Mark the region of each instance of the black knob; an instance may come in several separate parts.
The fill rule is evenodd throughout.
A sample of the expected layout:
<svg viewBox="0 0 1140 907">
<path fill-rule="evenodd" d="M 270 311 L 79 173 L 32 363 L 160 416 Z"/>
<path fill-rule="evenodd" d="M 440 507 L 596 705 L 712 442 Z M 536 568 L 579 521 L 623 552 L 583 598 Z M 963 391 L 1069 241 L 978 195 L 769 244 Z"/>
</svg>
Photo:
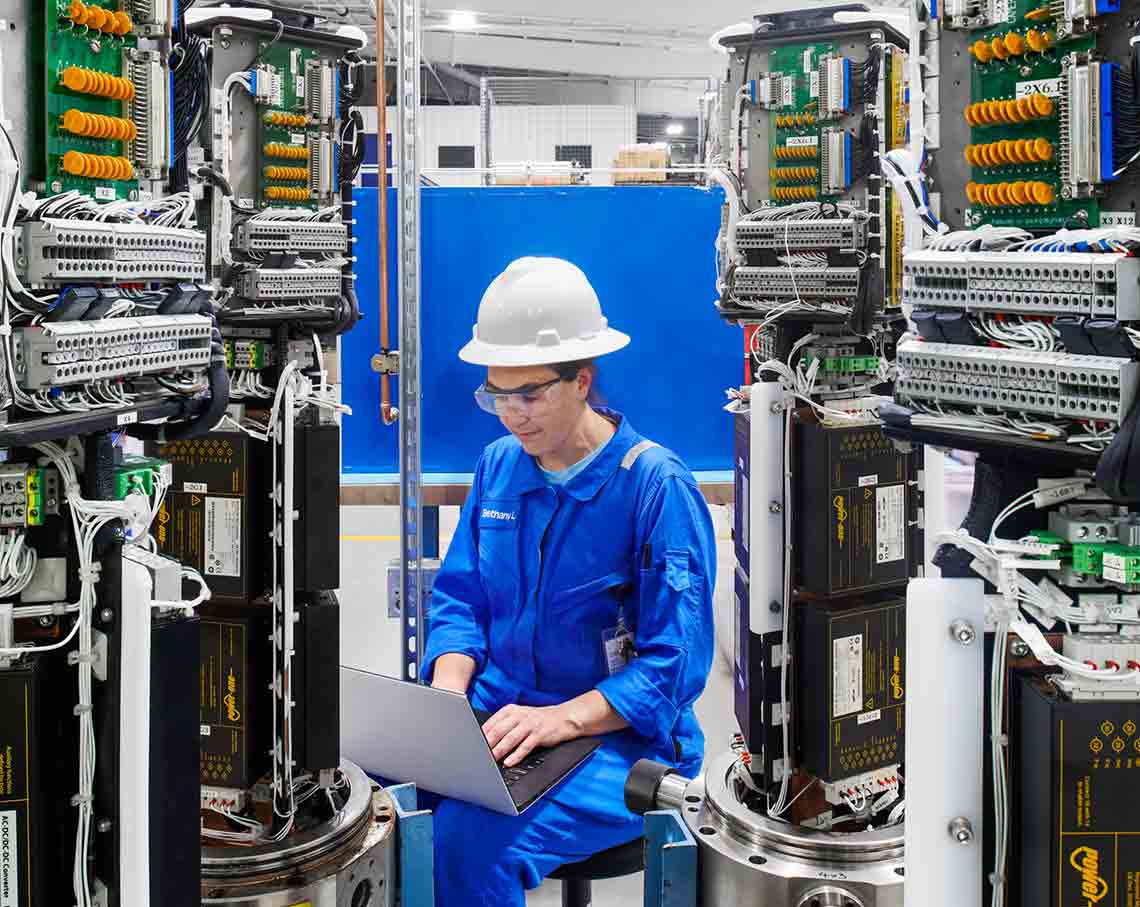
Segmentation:
<svg viewBox="0 0 1140 907">
<path fill-rule="evenodd" d="M 661 763 L 647 759 L 641 759 L 632 768 L 627 778 L 624 789 L 625 804 L 631 812 L 641 815 L 657 808 L 656 797 L 662 780 L 669 775 L 676 774 L 675 770 Z"/>
</svg>

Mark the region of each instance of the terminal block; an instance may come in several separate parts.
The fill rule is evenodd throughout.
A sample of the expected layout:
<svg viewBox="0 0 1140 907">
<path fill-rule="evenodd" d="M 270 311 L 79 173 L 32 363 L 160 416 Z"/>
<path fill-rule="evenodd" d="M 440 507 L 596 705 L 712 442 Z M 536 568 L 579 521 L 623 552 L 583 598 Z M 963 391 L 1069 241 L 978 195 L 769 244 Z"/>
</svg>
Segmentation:
<svg viewBox="0 0 1140 907">
<path fill-rule="evenodd" d="M 856 297 L 859 284 L 859 268 L 850 267 L 806 268 L 741 266 L 734 271 L 733 290 L 737 296 L 756 298 L 778 298 L 789 297 L 837 299 Z"/>
<path fill-rule="evenodd" d="M 58 471 L 52 467 L 41 467 L 27 464 L 9 463 L 0 465 L 0 528 L 14 528 L 43 525 L 45 517 L 59 515 L 61 498 L 60 479 Z"/>
<path fill-rule="evenodd" d="M 870 801 L 879 796 L 899 789 L 899 765 L 895 765 L 843 779 L 822 783 L 825 800 L 832 805 L 844 805 L 843 796 Z"/>
<path fill-rule="evenodd" d="M 159 373 L 203 368 L 208 364 L 212 319 L 197 315 L 172 315 L 47 323 L 36 326 L 15 328 L 13 334 L 13 365 L 19 387 L 32 392 L 98 381 L 127 378 Z"/>
<path fill-rule="evenodd" d="M 225 338 L 224 345 L 227 369 L 261 370 L 275 364 L 276 358 L 274 347 L 268 342 L 260 340 Z"/>
<path fill-rule="evenodd" d="M 247 271 L 240 276 L 239 292 L 242 297 L 255 300 L 278 299 L 326 298 L 339 295 L 341 291 L 342 273 L 334 268 L 307 268 L 285 269 L 259 268 Z"/>
<path fill-rule="evenodd" d="M 1090 53 L 1074 53 L 1062 59 L 1061 91 L 1059 102 L 1060 142 L 1058 158 L 1062 182 L 1061 195 L 1066 199 L 1091 197 L 1099 194 L 1104 182 L 1115 179 L 1113 161 L 1112 97 L 1114 76 L 1118 68 L 1117 64 L 1099 61 Z"/>
<path fill-rule="evenodd" d="M 823 119 L 837 118 L 851 111 L 852 107 L 851 68 L 850 60 L 841 56 L 827 54 L 820 59 L 818 71 L 819 85 L 819 116 Z"/>
<path fill-rule="evenodd" d="M 129 48 L 123 50 L 123 71 L 135 89 L 129 104 L 129 116 L 135 127 L 135 137 L 129 144 L 128 155 L 141 179 L 162 179 L 168 171 L 171 161 L 171 138 L 169 133 L 170 77 L 163 57 L 158 51 L 146 51 Z"/>
<path fill-rule="evenodd" d="M 169 462 L 164 460 L 134 455 L 124 455 L 123 460 L 114 467 L 113 474 L 115 500 L 123 500 L 132 492 L 139 491 L 149 496 L 153 495 L 156 485 L 162 479 L 168 486 L 173 480 L 173 468 Z"/>
<path fill-rule="evenodd" d="M 344 223 L 318 222 L 278 221 L 254 218 L 240 225 L 235 232 L 235 248 L 244 252 L 284 252 L 307 253 L 317 252 L 344 253 L 348 245 L 347 227 Z"/>
<path fill-rule="evenodd" d="M 205 281 L 206 277 L 206 241 L 204 233 L 194 230 L 138 224 L 119 224 L 81 220 L 47 219 L 25 224 L 20 235 L 19 259 L 26 279 L 36 283 L 69 282 Z"/>
<path fill-rule="evenodd" d="M 829 129 L 823 131 L 821 143 L 821 157 L 820 168 L 822 180 L 821 189 L 823 195 L 842 194 L 848 190 L 852 183 L 852 135 L 843 129 Z"/>
<path fill-rule="evenodd" d="M 736 245 L 741 251 L 760 250 L 773 250 L 782 251 L 831 248 L 852 251 L 864 248 L 867 240 L 865 219 L 848 218 L 795 219 L 789 218 L 770 220 L 740 220 L 736 226 Z"/>
<path fill-rule="evenodd" d="M 1022 415 L 1029 413 L 1063 419 L 1096 421 L 1119 425 L 1128 412 L 1134 398 L 1140 365 L 1126 359 L 908 341 L 898 346 L 896 397 L 904 402 L 957 405 L 971 408 L 980 407 Z"/>
<path fill-rule="evenodd" d="M 321 123 L 326 123 L 335 119 L 338 84 L 338 75 L 331 62 L 314 59 L 305 62 L 305 98 L 307 111 Z"/>
<path fill-rule="evenodd" d="M 1081 315 L 1120 321 L 1140 320 L 1140 260 L 1123 254 L 1000 252 L 956 252 L 918 251 L 904 256 L 903 302 L 919 308 L 946 308 L 977 312 L 999 312 L 1030 315 Z"/>
</svg>

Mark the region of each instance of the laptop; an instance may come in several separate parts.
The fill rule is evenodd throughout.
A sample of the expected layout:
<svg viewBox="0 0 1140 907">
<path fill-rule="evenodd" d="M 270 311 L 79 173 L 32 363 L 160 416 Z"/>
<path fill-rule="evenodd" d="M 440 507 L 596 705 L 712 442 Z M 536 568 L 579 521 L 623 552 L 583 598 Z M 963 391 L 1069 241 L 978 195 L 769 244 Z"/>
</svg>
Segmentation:
<svg viewBox="0 0 1140 907">
<path fill-rule="evenodd" d="M 341 749 L 343 755 L 371 774 L 401 782 L 414 782 L 417 786 L 446 797 L 463 800 L 509 816 L 521 814 L 580 765 L 602 744 L 598 738 L 581 738 L 549 748 L 535 749 L 521 765 L 509 768 L 496 763 L 481 726 L 491 715 L 474 710 L 465 696 L 343 666 L 340 671 Z"/>
</svg>

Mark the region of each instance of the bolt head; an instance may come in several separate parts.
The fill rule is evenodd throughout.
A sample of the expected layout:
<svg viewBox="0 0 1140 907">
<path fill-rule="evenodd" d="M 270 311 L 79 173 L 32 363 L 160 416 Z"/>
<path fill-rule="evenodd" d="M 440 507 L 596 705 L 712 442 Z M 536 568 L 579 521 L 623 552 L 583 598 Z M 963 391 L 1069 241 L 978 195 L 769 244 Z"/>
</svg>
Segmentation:
<svg viewBox="0 0 1140 907">
<path fill-rule="evenodd" d="M 962 620 L 956 620 L 950 626 L 950 633 L 953 639 L 963 645 L 971 645 L 975 640 L 977 635 L 975 629 L 968 621 Z"/>
<path fill-rule="evenodd" d="M 112 823 L 110 819 L 106 818 L 101 818 L 96 824 L 96 830 L 101 833 L 106 833 L 110 831 L 112 827 Z"/>
<path fill-rule="evenodd" d="M 55 623 L 55 617 L 48 615 L 39 616 L 37 623 L 44 628 L 49 628 Z"/>
<path fill-rule="evenodd" d="M 769 609 L 771 613 L 780 613 L 782 610 L 782 604 L 778 601 L 774 600 L 769 603 Z"/>
<path fill-rule="evenodd" d="M 1032 73 L 1032 69 L 1027 66 L 1022 66 L 1020 69 L 1020 74 L 1024 77 L 1029 77 Z"/>
<path fill-rule="evenodd" d="M 1066 199 L 1071 199 L 1073 196 L 1073 192 L 1072 187 L 1066 186 L 1062 188 L 1062 197 Z"/>
<path fill-rule="evenodd" d="M 783 406 L 779 403 L 772 403 L 770 406 L 770 412 L 775 415 L 783 412 Z"/>
<path fill-rule="evenodd" d="M 782 505 L 778 502 L 774 501 L 770 503 L 769 508 L 770 513 L 774 514 L 778 514 L 782 513 L 783 509 Z"/>
<path fill-rule="evenodd" d="M 105 608 L 101 610 L 99 617 L 102 623 L 106 624 L 112 622 L 114 618 L 114 612 L 109 608 Z"/>
<path fill-rule="evenodd" d="M 53 193 L 58 193 L 62 192 L 63 187 L 62 182 L 58 180 L 54 180 L 51 184 L 51 189 Z"/>
<path fill-rule="evenodd" d="M 101 52 L 102 45 L 100 41 L 94 40 L 89 43 L 89 46 L 92 52 L 97 54 Z"/>
<path fill-rule="evenodd" d="M 1029 646 L 1023 641 L 1018 639 L 1011 641 L 1009 650 L 1011 655 L 1015 657 L 1022 658 L 1028 656 L 1030 652 Z"/>
</svg>

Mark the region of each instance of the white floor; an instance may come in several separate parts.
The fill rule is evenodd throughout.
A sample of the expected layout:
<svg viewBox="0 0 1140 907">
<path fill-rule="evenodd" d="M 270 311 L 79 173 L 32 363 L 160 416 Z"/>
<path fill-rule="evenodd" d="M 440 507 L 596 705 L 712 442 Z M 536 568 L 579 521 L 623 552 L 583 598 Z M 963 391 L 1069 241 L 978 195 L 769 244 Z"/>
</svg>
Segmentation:
<svg viewBox="0 0 1140 907">
<path fill-rule="evenodd" d="M 342 507 L 342 571 L 340 597 L 342 609 L 342 662 L 394 674 L 399 672 L 398 622 L 387 618 L 386 567 L 398 554 L 398 511 L 387 507 Z M 723 652 L 721 645 L 704 696 L 697 702 L 697 711 L 706 735 L 706 753 L 711 756 L 724 752 L 735 729 L 731 677 Z M 718 525 L 720 563 L 717 599 L 717 629 L 728 626 L 726 610 L 731 602 L 732 557 L 725 510 L 715 514 Z M 594 883 L 594 907 L 633 907 L 642 903 L 641 875 Z M 560 886 L 552 881 L 528 896 L 528 907 L 555 907 L 560 904 Z M 455 512 L 446 510 L 442 514 L 444 546 L 455 521 Z"/>
</svg>

